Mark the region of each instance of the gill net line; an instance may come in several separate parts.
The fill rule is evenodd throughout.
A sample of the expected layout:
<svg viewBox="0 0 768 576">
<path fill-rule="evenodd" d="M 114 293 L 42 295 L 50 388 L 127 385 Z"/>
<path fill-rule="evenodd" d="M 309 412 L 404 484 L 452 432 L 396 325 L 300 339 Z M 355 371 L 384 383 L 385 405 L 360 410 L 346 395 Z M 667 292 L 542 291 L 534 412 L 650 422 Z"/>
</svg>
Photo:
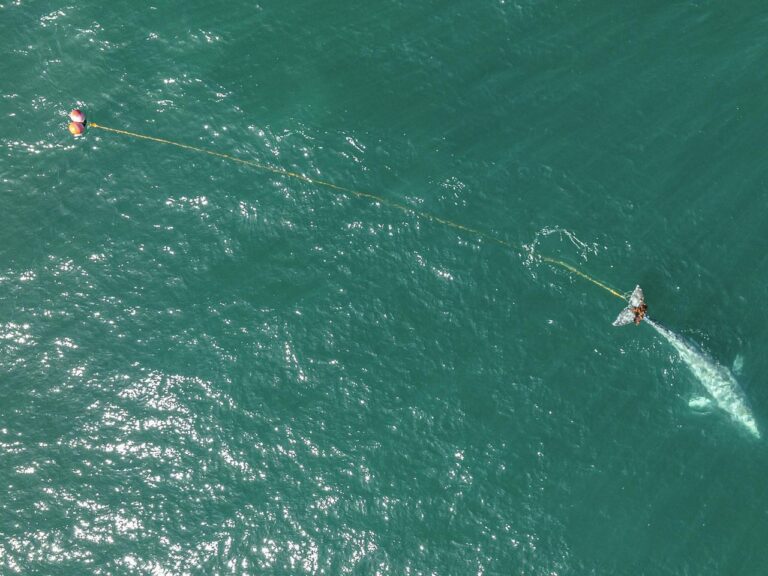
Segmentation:
<svg viewBox="0 0 768 576">
<path fill-rule="evenodd" d="M 421 211 L 375 194 L 341 186 L 325 180 L 314 178 L 295 172 L 211 150 L 153 136 L 105 126 L 89 121 L 88 127 L 134 138 L 177 147 L 183 149 L 212 156 L 259 170 L 298 180 L 316 186 L 323 187 L 375 202 L 413 214 L 419 217 L 475 236 L 508 248 L 520 253 L 520 248 L 509 242 L 481 230 L 452 221 L 427 212 Z M 546 256 L 539 256 L 541 261 L 563 269 L 587 281 L 620 299 L 627 301 L 627 297 L 606 284 L 574 266 L 564 261 Z"/>
</svg>

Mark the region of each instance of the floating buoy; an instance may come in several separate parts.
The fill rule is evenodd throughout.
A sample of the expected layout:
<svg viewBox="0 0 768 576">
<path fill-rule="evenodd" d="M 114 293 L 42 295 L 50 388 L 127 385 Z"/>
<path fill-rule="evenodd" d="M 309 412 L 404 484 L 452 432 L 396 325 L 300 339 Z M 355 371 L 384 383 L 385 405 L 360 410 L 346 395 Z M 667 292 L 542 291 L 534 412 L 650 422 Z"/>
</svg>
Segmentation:
<svg viewBox="0 0 768 576">
<path fill-rule="evenodd" d="M 85 115 L 80 109 L 74 109 L 69 113 L 69 117 L 72 122 L 84 124 L 85 122 Z"/>
<path fill-rule="evenodd" d="M 85 132 L 85 126 L 83 123 L 74 121 L 69 123 L 68 128 L 70 133 L 75 137 L 80 136 Z"/>
</svg>

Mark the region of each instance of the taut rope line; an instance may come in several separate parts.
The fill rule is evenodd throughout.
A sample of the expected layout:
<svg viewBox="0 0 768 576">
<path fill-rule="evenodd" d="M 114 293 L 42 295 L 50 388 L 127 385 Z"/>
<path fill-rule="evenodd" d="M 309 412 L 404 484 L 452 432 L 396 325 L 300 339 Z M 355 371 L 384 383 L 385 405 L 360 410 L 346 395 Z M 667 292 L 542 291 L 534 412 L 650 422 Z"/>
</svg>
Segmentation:
<svg viewBox="0 0 768 576">
<path fill-rule="evenodd" d="M 311 184 L 324 187 L 349 194 L 359 198 L 364 198 L 407 212 L 414 214 L 420 217 L 476 236 L 514 250 L 520 252 L 519 248 L 511 243 L 475 228 L 469 227 L 453 221 L 445 219 L 427 212 L 420 211 L 377 195 L 337 185 L 331 182 L 309 177 L 305 175 L 226 154 L 170 140 L 101 125 L 94 122 L 89 122 L 88 127 L 135 138 L 172 146 L 212 156 L 283 176 L 293 178 Z M 627 301 L 627 297 L 600 281 L 571 265 L 563 261 L 545 256 L 540 256 L 542 261 L 562 268 L 586 280 L 608 292 L 618 298 Z"/>
</svg>

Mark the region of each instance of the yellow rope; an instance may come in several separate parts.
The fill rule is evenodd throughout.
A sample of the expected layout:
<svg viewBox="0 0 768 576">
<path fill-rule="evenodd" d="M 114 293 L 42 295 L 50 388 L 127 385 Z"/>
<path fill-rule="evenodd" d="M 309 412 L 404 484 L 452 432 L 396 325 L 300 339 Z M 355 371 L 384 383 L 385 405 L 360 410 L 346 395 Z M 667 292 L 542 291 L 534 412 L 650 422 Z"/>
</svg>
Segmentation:
<svg viewBox="0 0 768 576">
<path fill-rule="evenodd" d="M 94 122 L 89 122 L 88 127 L 102 130 L 139 139 L 147 140 L 209 155 L 252 167 L 257 169 L 292 178 L 311 184 L 350 194 L 356 197 L 368 199 L 390 207 L 414 214 L 420 217 L 476 236 L 520 252 L 519 248 L 511 243 L 482 231 L 437 216 L 430 213 L 417 210 L 405 205 L 387 199 L 378 195 L 344 187 L 319 179 L 312 178 L 302 174 L 244 159 L 218 152 L 165 139 L 100 125 Z M 545 262 L 562 268 L 590 282 L 617 297 L 626 301 L 627 297 L 568 263 L 542 255 L 541 260 Z"/>
<path fill-rule="evenodd" d="M 541 256 L 542 261 L 559 266 L 579 276 L 601 288 L 607 291 L 613 295 L 623 300 L 628 301 L 628 298 L 615 290 L 611 288 L 604 283 L 592 277 L 571 265 L 565 262 L 545 256 Z"/>
</svg>

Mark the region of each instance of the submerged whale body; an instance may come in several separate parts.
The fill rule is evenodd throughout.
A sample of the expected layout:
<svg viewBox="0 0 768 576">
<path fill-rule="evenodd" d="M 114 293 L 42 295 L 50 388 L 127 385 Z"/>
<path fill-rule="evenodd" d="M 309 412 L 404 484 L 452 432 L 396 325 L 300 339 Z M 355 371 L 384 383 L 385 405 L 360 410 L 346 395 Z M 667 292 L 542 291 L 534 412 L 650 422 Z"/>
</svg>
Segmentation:
<svg viewBox="0 0 768 576">
<path fill-rule="evenodd" d="M 670 330 L 651 320 L 648 316 L 643 314 L 642 319 L 650 325 L 675 349 L 682 360 L 701 383 L 720 409 L 728 413 L 733 420 L 747 429 L 756 438 L 762 437 L 748 405 L 747 398 L 730 370 L 721 365 L 694 344 L 679 336 Z M 642 291 L 638 285 L 630 298 L 629 306 L 622 311 L 614 322 L 614 326 L 619 326 L 631 323 L 636 317 L 635 307 L 645 304 Z"/>
<path fill-rule="evenodd" d="M 683 361 L 712 397 L 719 408 L 727 412 L 733 420 L 745 427 L 749 432 L 757 438 L 761 436 L 755 420 L 748 406 L 747 398 L 730 370 L 718 363 L 697 347 L 664 327 L 646 317 L 645 320 L 663 337 L 667 340 L 678 353 Z"/>
</svg>

